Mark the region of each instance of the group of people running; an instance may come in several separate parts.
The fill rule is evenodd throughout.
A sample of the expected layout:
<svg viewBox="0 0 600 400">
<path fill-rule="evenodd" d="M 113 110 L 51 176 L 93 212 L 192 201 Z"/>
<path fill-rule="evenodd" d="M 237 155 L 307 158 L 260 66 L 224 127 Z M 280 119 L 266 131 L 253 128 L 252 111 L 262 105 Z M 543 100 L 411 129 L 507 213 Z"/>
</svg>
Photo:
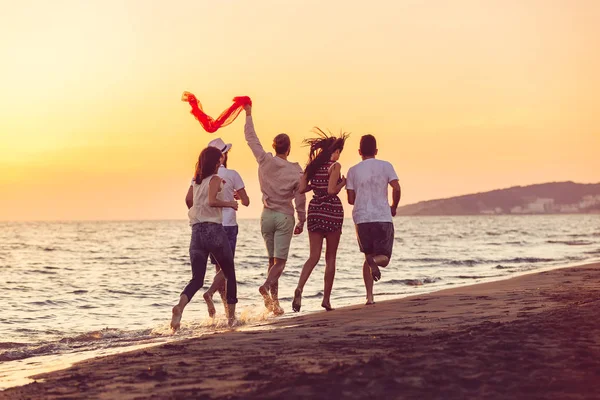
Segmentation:
<svg viewBox="0 0 600 400">
<path fill-rule="evenodd" d="M 251 106 L 247 105 L 244 133 L 246 141 L 258 163 L 258 174 L 264 207 L 261 217 L 261 232 L 265 242 L 269 260 L 266 280 L 259 288 L 266 308 L 277 316 L 285 313 L 278 300 L 278 281 L 285 268 L 293 235 L 300 235 L 307 224 L 310 247 L 310 255 L 303 267 L 293 299 L 292 310 L 300 312 L 303 289 L 311 273 L 320 260 L 324 240 L 326 244 L 325 258 L 326 264 L 322 307 L 329 311 L 333 310 L 330 301 L 336 266 L 336 257 L 344 219 L 343 204 L 338 196 L 345 186 L 349 204 L 353 205 L 353 214 L 360 250 L 364 253 L 363 276 L 366 289 L 367 304 L 374 304 L 373 283 L 381 278 L 380 267 L 386 267 L 390 261 L 394 240 L 393 220 L 401 197 L 401 188 L 393 166 L 388 162 L 376 159 L 378 151 L 375 137 L 368 135 L 361 137 L 359 153 L 363 160 L 348 170 L 346 178 L 342 174 L 342 168 L 338 161 L 343 150 L 347 135 L 332 136 L 316 128 L 317 137 L 304 141 L 310 146 L 309 159 L 305 170 L 299 164 L 288 161 L 291 145 L 290 137 L 282 132 L 273 139 L 274 155 L 264 149 L 254 129 Z M 216 268 L 216 274 L 210 287 L 203 295 L 210 317 L 215 317 L 214 295 L 217 291 L 222 298 L 229 325 L 236 325 L 235 309 L 237 301 L 237 286 L 234 261 L 238 230 L 236 215 L 239 200 L 245 206 L 251 204 L 242 179 L 236 171 L 227 168 L 228 153 L 232 146 L 216 138 L 200 153 L 186 199 L 192 233 L 190 247 L 192 278 L 181 293 L 179 301 L 172 309 L 171 329 L 177 330 L 185 307 L 203 286 L 209 257 Z M 313 191 L 313 196 L 306 213 L 306 194 Z M 388 198 L 388 186 L 392 187 L 392 205 Z M 298 219 L 296 224 L 293 203 Z"/>
</svg>

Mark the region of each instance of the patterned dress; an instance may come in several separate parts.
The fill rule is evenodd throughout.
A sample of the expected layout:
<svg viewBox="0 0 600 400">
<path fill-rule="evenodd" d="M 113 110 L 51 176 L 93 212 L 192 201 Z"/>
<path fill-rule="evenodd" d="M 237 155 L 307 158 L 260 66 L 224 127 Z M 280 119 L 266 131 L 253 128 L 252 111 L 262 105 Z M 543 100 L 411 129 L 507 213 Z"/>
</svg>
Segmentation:
<svg viewBox="0 0 600 400">
<path fill-rule="evenodd" d="M 328 233 L 341 231 L 344 218 L 344 211 L 342 203 L 338 196 L 328 194 L 329 172 L 334 162 L 330 161 L 319 168 L 311 180 L 311 185 L 313 192 L 313 199 L 309 202 L 307 221 L 308 232 L 313 232 Z"/>
</svg>

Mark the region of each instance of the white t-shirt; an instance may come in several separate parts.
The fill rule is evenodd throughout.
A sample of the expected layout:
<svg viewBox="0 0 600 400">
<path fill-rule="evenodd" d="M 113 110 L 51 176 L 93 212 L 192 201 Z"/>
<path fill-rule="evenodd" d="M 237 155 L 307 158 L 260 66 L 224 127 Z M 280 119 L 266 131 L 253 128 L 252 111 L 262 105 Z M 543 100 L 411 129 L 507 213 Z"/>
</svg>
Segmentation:
<svg viewBox="0 0 600 400">
<path fill-rule="evenodd" d="M 353 212 L 354 223 L 357 224 L 375 222 L 393 222 L 388 196 L 388 186 L 391 181 L 399 180 L 392 165 L 388 162 L 375 159 L 366 159 L 349 169 L 347 176 L 346 190 L 352 190 L 356 193 L 356 197 Z"/>
<path fill-rule="evenodd" d="M 228 169 L 221 165 L 218 171 L 218 175 L 223 181 L 222 190 L 221 192 L 223 201 L 235 201 L 234 192 L 245 188 L 244 182 L 238 172 L 234 170 Z M 237 226 L 236 211 L 232 208 L 222 208 L 223 226 Z"/>
</svg>

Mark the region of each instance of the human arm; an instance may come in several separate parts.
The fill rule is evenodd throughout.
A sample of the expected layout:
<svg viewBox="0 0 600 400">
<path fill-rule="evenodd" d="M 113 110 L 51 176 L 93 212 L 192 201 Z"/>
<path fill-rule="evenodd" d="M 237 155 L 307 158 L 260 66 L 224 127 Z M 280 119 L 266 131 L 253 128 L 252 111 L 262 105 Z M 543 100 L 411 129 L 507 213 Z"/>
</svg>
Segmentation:
<svg viewBox="0 0 600 400">
<path fill-rule="evenodd" d="M 243 206 L 248 207 L 250 203 L 250 200 L 245 189 L 246 188 L 242 188 L 238 190 L 236 190 L 236 194 L 239 198 L 240 199 Z"/>
<path fill-rule="evenodd" d="M 267 153 L 265 151 L 255 131 L 251 111 L 253 106 L 247 105 L 244 108 L 246 112 L 246 121 L 244 129 L 245 138 L 257 161 L 257 162 L 261 163 Z"/>
<path fill-rule="evenodd" d="M 308 183 L 308 179 L 306 173 L 304 173 L 301 178 L 300 183 L 298 190 L 301 193 L 306 193 L 312 190 L 312 188 L 310 184 Z"/>
<path fill-rule="evenodd" d="M 208 198 L 209 196 L 208 202 L 209 206 L 214 207 L 228 208 L 232 208 L 237 211 L 238 205 L 237 201 L 223 201 L 218 199 L 217 195 L 220 190 L 222 181 L 220 177 L 216 176 L 213 176 L 209 183 Z"/>
<path fill-rule="evenodd" d="M 348 178 L 347 176 L 346 186 L 348 202 L 351 206 L 355 204 L 356 196 L 353 177 L 354 176 L 352 167 L 348 172 Z"/>
<path fill-rule="evenodd" d="M 295 201 L 296 210 L 298 218 L 298 222 L 295 229 L 294 233 L 297 235 L 302 233 L 306 219 L 306 197 L 305 193 L 304 193 L 299 190 L 297 190 L 295 194 L 294 203 Z M 301 168 L 299 173 L 302 173 Z M 303 178 L 306 175 L 302 174 Z M 300 183 L 298 188 L 300 190 Z"/>
<path fill-rule="evenodd" d="M 388 163 L 387 166 L 388 184 L 392 187 L 393 191 L 392 200 L 391 211 L 392 217 L 396 216 L 397 210 L 401 197 L 401 190 L 398 177 L 392 165 L 393 164 Z"/>
<path fill-rule="evenodd" d="M 337 162 L 331 166 L 329 175 L 328 188 L 328 195 L 335 195 L 339 194 L 346 184 L 346 178 L 341 175 L 341 165 Z M 338 183 L 340 180 L 341 177 L 341 182 Z"/>
<path fill-rule="evenodd" d="M 187 193 L 185 198 L 185 202 L 189 210 L 193 205 L 193 185 L 190 185 L 190 186 Z"/>
<path fill-rule="evenodd" d="M 245 189 L 245 185 L 241 177 L 237 171 L 233 171 L 233 180 L 234 198 L 241 201 L 244 206 L 248 207 L 250 203 L 250 200 Z"/>
<path fill-rule="evenodd" d="M 350 205 L 354 205 L 355 203 L 356 198 L 356 194 L 354 190 L 352 190 L 348 189 L 347 192 L 348 202 Z"/>
<path fill-rule="evenodd" d="M 401 199 L 401 189 L 398 178 L 389 183 L 393 190 L 392 199 L 391 212 L 394 217 L 396 216 L 398 206 Z"/>
</svg>

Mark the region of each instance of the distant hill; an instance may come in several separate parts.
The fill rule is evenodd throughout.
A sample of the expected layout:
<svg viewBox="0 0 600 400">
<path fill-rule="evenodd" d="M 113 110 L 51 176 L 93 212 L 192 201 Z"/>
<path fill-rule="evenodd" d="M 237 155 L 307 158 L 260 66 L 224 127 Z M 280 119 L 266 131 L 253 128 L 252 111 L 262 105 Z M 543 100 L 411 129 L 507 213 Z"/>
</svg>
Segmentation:
<svg viewBox="0 0 600 400">
<path fill-rule="evenodd" d="M 581 184 L 570 182 L 556 182 L 524 186 L 520 186 L 449 198 L 425 201 L 398 208 L 398 215 L 459 215 L 504 214 L 540 214 L 563 213 L 600 213 L 600 184 Z"/>
</svg>

